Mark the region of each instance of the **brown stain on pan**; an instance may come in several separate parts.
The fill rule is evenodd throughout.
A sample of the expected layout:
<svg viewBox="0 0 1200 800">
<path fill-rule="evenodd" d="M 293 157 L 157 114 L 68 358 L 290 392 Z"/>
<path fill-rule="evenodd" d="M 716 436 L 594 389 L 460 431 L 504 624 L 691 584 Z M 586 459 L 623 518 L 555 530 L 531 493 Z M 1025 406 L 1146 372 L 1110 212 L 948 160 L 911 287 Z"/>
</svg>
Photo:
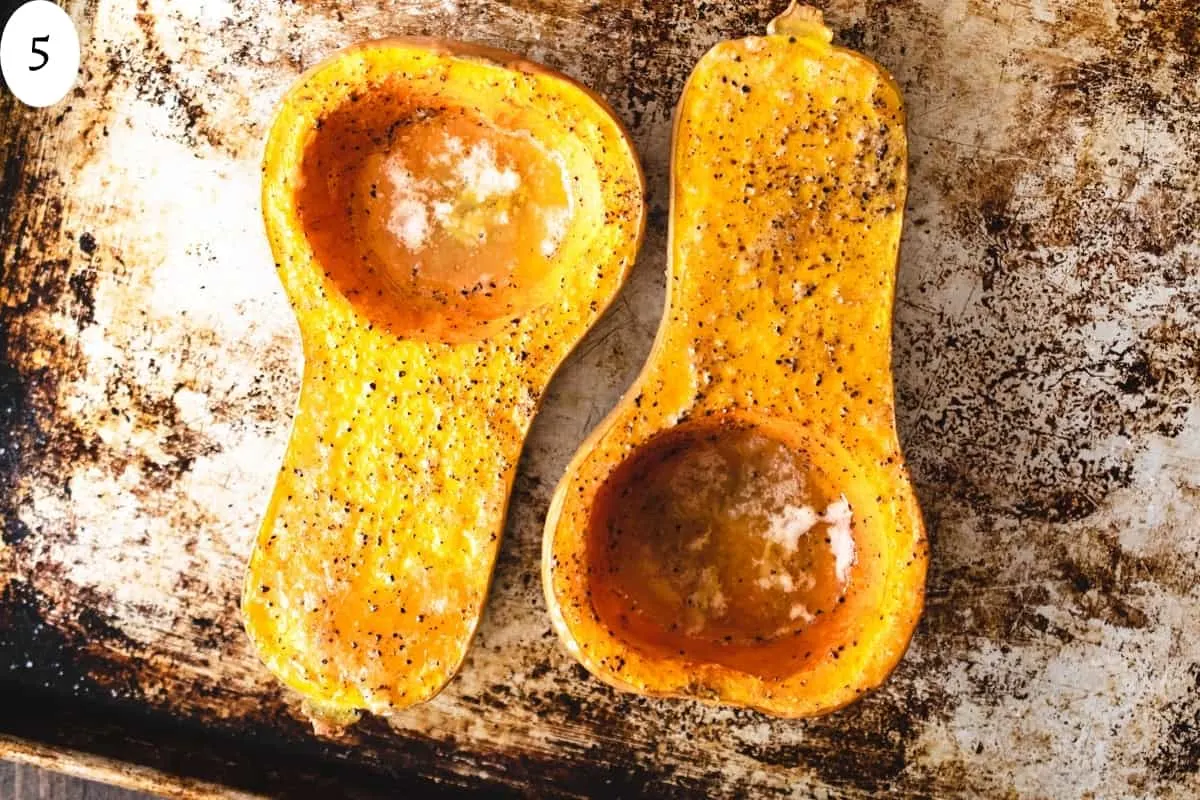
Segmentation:
<svg viewBox="0 0 1200 800">
<path fill-rule="evenodd" d="M 934 543 L 928 610 L 910 654 L 883 689 L 835 716 L 802 724 L 618 694 L 583 675 L 560 649 L 546 619 L 535 562 L 550 492 L 576 444 L 618 398 L 648 350 L 661 306 L 670 110 L 692 64 L 712 42 L 761 28 L 778 4 L 526 3 L 282 3 L 197 18 L 178 4 L 136 0 L 94 22 L 79 93 L 56 112 L 25 112 L 0 99 L 0 350 L 0 695 L 43 692 L 46 726 L 27 722 L 27 735 L 100 752 L 118 729 L 143 733 L 117 755 L 249 786 L 326 772 L 369 797 L 416 776 L 525 794 L 551 783 L 566 795 L 763 796 L 824 788 L 842 796 L 1071 793 L 1189 796 L 1198 785 L 1196 681 L 1200 652 L 1179 626 L 1197 601 L 1195 409 L 1200 402 L 1195 93 L 1199 73 L 1195 19 L 1184 0 L 1116 3 L 1108 15 L 1083 2 L 953 4 L 838 0 L 825 9 L 841 38 L 894 70 L 909 100 L 913 163 L 895 342 L 899 421 Z M 647 167 L 653 211 L 645 249 L 627 290 L 552 386 L 523 458 L 489 608 L 463 672 L 438 701 L 390 721 L 372 720 L 337 739 L 314 738 L 244 646 L 235 602 L 242 560 L 295 399 L 295 338 L 284 305 L 233 292 L 226 311 L 207 297 L 228 258 L 252 280 L 256 265 L 255 159 L 273 99 L 300 68 L 350 40 L 386 33 L 437 33 L 508 47 L 560 68 L 600 90 L 631 125 Z M 226 232 L 248 255 L 186 238 L 181 225 L 142 202 L 148 196 L 203 219 L 235 205 Z M 145 159 L 222 177 L 201 187 L 167 183 Z M 1082 737 L 1105 746 L 1105 762 L 1062 758 Z M 183 308 L 163 304 L 163 280 L 180 282 Z M 118 501 L 136 509 L 117 523 L 102 524 Z M 102 500 L 92 490 L 109 481 L 122 490 Z M 146 150 L 142 161 L 121 155 L 130 145 Z"/>
</svg>

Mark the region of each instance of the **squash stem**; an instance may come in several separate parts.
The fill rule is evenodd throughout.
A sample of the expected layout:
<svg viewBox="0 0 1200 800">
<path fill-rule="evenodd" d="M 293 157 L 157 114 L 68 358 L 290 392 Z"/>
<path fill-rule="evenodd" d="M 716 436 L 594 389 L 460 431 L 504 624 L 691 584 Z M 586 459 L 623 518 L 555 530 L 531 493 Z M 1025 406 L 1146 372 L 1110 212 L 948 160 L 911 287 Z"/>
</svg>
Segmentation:
<svg viewBox="0 0 1200 800">
<path fill-rule="evenodd" d="M 796 0 L 791 0 L 788 8 L 769 23 L 766 30 L 769 35 L 785 35 L 816 40 L 826 44 L 832 42 L 833 32 L 824 24 L 822 12 L 818 9 L 800 3 Z"/>
</svg>

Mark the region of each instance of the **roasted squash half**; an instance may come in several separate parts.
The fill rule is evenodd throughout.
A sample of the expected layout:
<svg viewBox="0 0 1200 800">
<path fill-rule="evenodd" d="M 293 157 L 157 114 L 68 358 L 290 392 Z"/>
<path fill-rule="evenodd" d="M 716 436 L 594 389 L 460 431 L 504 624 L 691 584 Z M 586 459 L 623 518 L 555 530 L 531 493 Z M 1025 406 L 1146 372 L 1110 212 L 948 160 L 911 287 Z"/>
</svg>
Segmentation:
<svg viewBox="0 0 1200 800">
<path fill-rule="evenodd" d="M 898 86 L 876 63 L 834 45 L 817 11 L 794 6 L 771 24 L 768 35 L 717 44 L 696 65 L 677 107 L 674 132 L 667 305 L 649 363 L 621 402 L 581 447 L 557 490 L 547 519 L 543 559 L 544 586 L 555 627 L 568 648 L 591 673 L 618 687 L 651 695 L 686 696 L 795 718 L 836 710 L 883 681 L 904 654 L 922 608 L 928 544 L 895 432 L 890 357 L 892 305 L 906 185 L 906 125 Z"/>
<path fill-rule="evenodd" d="M 553 372 L 615 296 L 635 258 L 644 225 L 643 177 L 626 132 L 602 100 L 562 75 L 500 51 L 435 39 L 390 39 L 353 46 L 310 70 L 285 95 L 269 135 L 263 167 L 263 212 L 278 272 L 297 317 L 305 355 L 302 386 L 291 439 L 248 568 L 242 605 L 247 632 L 268 668 L 307 699 L 314 714 L 334 721 L 362 709 L 384 714 L 434 696 L 460 667 L 481 614 L 499 544 L 512 479 L 527 430 Z"/>
</svg>

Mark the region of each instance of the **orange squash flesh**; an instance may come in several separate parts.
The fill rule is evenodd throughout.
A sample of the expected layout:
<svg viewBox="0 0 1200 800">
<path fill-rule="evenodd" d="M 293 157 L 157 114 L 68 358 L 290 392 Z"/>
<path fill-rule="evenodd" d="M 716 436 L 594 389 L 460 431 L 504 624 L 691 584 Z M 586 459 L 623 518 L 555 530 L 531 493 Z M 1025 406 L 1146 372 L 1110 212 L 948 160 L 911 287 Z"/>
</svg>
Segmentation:
<svg viewBox="0 0 1200 800">
<path fill-rule="evenodd" d="M 428 699 L 441 690 L 462 663 L 488 590 L 514 472 L 527 430 L 553 372 L 617 293 L 635 257 L 644 224 L 643 178 L 625 131 L 602 101 L 563 76 L 500 51 L 427 39 L 387 39 L 349 48 L 307 72 L 283 99 L 267 143 L 263 169 L 263 213 L 277 268 L 299 324 L 306 362 L 292 436 L 249 564 L 242 604 L 246 629 L 263 662 L 286 684 L 302 694 L 316 717 L 345 722 L 361 708 L 383 714 Z"/>
<path fill-rule="evenodd" d="M 896 434 L 890 356 L 892 305 L 906 185 L 904 114 L 898 86 L 877 64 L 832 43 L 818 12 L 795 5 L 773 23 L 767 36 L 719 43 L 696 65 L 675 112 L 667 305 L 649 362 L 629 392 L 581 448 L 558 487 L 547 519 L 543 558 L 544 586 L 555 627 L 568 648 L 591 673 L 618 687 L 645 694 L 689 697 L 792 717 L 816 715 L 840 708 L 883 681 L 903 655 L 922 609 L 928 546 Z"/>
</svg>

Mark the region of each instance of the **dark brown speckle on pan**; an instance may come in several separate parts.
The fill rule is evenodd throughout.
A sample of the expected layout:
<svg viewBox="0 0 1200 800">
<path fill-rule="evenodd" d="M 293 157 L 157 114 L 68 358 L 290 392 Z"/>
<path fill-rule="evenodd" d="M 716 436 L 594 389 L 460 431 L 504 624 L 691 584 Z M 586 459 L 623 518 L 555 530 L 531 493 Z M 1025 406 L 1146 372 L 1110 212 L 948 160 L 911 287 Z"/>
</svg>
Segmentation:
<svg viewBox="0 0 1200 800">
<path fill-rule="evenodd" d="M 911 187 L 899 281 L 894 355 L 900 427 L 933 544 L 927 613 L 906 659 L 882 690 L 832 717 L 802 723 L 618 694 L 578 671 L 549 628 L 537 571 L 541 530 L 552 489 L 578 443 L 615 402 L 646 358 L 662 306 L 670 111 L 693 63 L 715 41 L 762 30 L 781 3 L 520 2 L 187 4 L 134 0 L 116 7 L 69 3 L 87 44 L 79 88 L 61 107 L 37 113 L 0 97 L 0 703 L 0 732 L 252 789 L 331 787 L 366 797 L 434 778 L 444 791 L 484 784 L 523 794 L 552 782 L 565 794 L 708 796 L 834 794 L 1190 797 L 1200 792 L 1198 582 L 1200 567 L 1200 192 L 1200 34 L 1188 0 L 969 2 L 834 0 L 824 9 L 839 38 L 892 69 L 905 90 L 910 117 Z M 432 33 L 502 46 L 562 69 L 602 92 L 631 126 L 647 170 L 652 215 L 642 256 L 628 287 L 553 384 L 524 453 L 488 610 L 464 669 L 439 699 L 387 722 L 372 719 L 337 739 L 315 738 L 245 645 L 237 607 L 243 563 L 285 441 L 298 383 L 299 343 L 262 236 L 257 194 L 259 146 L 275 102 L 297 72 L 344 43 L 386 33 Z"/>
</svg>

